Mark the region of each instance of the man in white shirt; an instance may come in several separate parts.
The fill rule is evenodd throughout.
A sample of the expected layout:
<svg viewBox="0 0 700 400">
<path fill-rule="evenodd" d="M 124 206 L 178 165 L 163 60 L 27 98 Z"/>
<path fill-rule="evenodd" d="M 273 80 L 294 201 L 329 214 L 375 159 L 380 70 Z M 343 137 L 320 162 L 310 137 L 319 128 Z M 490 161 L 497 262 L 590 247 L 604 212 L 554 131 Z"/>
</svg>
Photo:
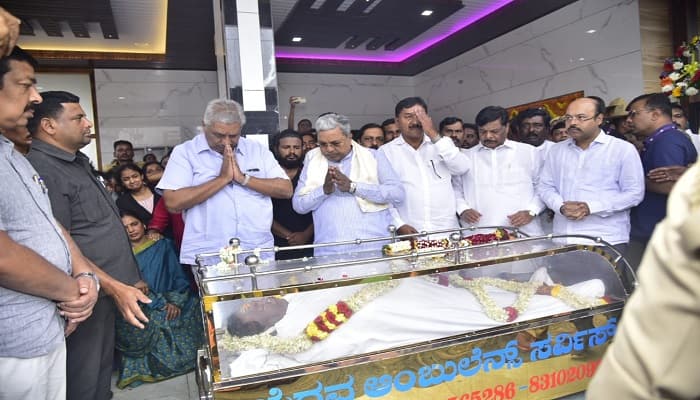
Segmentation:
<svg viewBox="0 0 700 400">
<path fill-rule="evenodd" d="M 507 111 L 501 107 L 490 106 L 481 110 L 476 117 L 476 123 L 479 131 L 480 143 L 474 147 L 465 151 L 469 159 L 469 168 L 468 172 L 453 179 L 457 200 L 457 208 L 461 221 L 470 225 L 481 226 L 512 226 L 518 228 L 528 235 L 539 235 L 543 233 L 539 218 L 534 218 L 546 207 L 534 191 L 541 165 L 540 157 L 536 148 L 528 144 L 507 140 L 508 122 Z"/>
<path fill-rule="evenodd" d="M 459 228 L 456 207 L 455 195 L 451 182 L 452 176 L 464 174 L 468 168 L 468 159 L 454 144 L 451 138 L 440 136 L 427 112 L 427 104 L 419 97 L 411 97 L 401 100 L 395 107 L 396 122 L 401 132 L 401 136 L 379 148 L 379 152 L 384 153 L 404 186 L 406 197 L 403 203 L 390 209 L 398 234 L 408 234 L 426 231 L 453 229 Z"/>
<path fill-rule="evenodd" d="M 687 134 L 696 150 L 700 155 L 700 136 L 692 131 L 689 127 L 688 119 L 682 106 L 677 103 L 672 103 L 672 119 L 673 123 L 677 126 L 679 130 L 683 131 Z"/>
<path fill-rule="evenodd" d="M 640 203 L 644 196 L 644 174 L 639 155 L 632 144 L 605 134 L 600 128 L 604 118 L 604 105 L 592 98 L 578 98 L 568 105 L 565 118 L 570 138 L 553 146 L 543 166 L 537 188 L 537 192 L 546 205 L 555 212 L 553 234 L 579 234 L 600 237 L 624 253 L 629 241 L 630 223 L 629 209 Z M 591 243 L 585 239 L 568 239 L 569 242 Z"/>
</svg>

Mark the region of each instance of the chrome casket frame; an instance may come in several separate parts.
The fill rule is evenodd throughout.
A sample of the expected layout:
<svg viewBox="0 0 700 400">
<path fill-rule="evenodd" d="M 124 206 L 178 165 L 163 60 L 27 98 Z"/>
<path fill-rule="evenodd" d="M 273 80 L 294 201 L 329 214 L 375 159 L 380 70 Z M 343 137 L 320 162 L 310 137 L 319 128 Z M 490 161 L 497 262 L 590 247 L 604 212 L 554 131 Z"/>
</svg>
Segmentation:
<svg viewBox="0 0 700 400">
<path fill-rule="evenodd" d="M 513 350 L 502 344 L 504 340 L 510 345 L 517 334 L 527 330 L 547 329 L 567 321 L 586 321 L 590 325 L 596 316 L 605 316 L 607 323 L 577 334 L 598 350 L 583 372 L 591 372 L 591 363 L 602 357 L 602 350 L 614 333 L 614 321 L 620 316 L 624 303 L 636 284 L 636 278 L 626 262 L 615 248 L 600 239 L 581 235 L 524 237 L 465 247 L 458 242 L 459 235 L 451 237 L 450 248 L 391 256 L 376 254 L 339 255 L 260 264 L 260 255 L 284 250 L 279 248 L 242 250 L 230 271 L 214 271 L 218 253 L 202 254 L 197 257 L 196 277 L 202 301 L 203 322 L 208 342 L 200 352 L 196 375 L 202 399 L 243 399 L 324 398 L 349 399 L 361 394 L 366 398 L 402 398 L 406 382 L 400 377 L 391 385 L 393 389 L 381 396 L 381 391 L 372 393 L 366 389 L 376 376 L 366 378 L 364 385 L 348 388 L 344 375 L 355 379 L 359 370 L 371 370 L 381 367 L 381 372 L 391 372 L 391 361 L 401 361 L 402 368 L 412 363 L 418 369 L 427 367 L 420 358 L 457 349 L 473 358 L 474 347 L 492 352 Z M 223 329 L 215 324 L 214 304 L 254 297 L 274 296 L 337 287 L 470 270 L 487 271 L 507 263 L 545 258 L 575 252 L 593 253 L 604 260 L 610 271 L 618 280 L 622 290 L 610 304 L 469 332 L 429 341 L 252 375 L 231 378 L 222 373 L 222 361 L 218 341 Z M 532 379 L 546 375 L 533 373 L 518 367 L 516 377 L 502 364 L 505 375 L 500 379 L 518 385 L 507 388 L 514 396 L 502 398 L 549 398 L 581 390 L 588 377 L 557 385 L 559 392 L 550 389 L 533 391 Z M 482 383 L 481 390 L 461 389 L 426 393 L 430 398 L 463 399 L 485 398 L 486 387 Z M 424 232 L 418 234 L 305 246 L 294 246 L 285 249 L 342 245 L 372 241 L 391 241 L 429 235 Z M 404 267 L 397 270 L 373 272 L 356 272 L 353 268 L 399 260 Z M 312 277 L 280 286 L 268 283 L 266 278 L 291 275 Z M 574 351 L 558 356 L 551 347 L 546 358 L 532 352 L 529 363 L 542 363 L 561 358 Z M 349 274 L 327 280 L 314 279 L 315 274 L 339 269 L 349 269 Z M 590 245 L 562 245 L 554 241 L 573 237 L 590 240 Z M 540 355 L 547 353 L 546 344 L 540 339 Z M 233 281 L 238 283 L 232 289 L 222 290 Z M 457 376 L 467 377 L 466 367 Z M 451 386 L 444 383 L 422 387 Z M 434 372 L 430 372 L 433 381 L 439 380 Z M 564 367 L 550 366 L 558 372 Z M 430 232 L 431 235 L 450 232 Z M 490 343 L 497 337 L 500 343 Z M 522 379 L 527 379 L 526 390 Z M 571 336 L 571 348 L 575 347 Z"/>
</svg>

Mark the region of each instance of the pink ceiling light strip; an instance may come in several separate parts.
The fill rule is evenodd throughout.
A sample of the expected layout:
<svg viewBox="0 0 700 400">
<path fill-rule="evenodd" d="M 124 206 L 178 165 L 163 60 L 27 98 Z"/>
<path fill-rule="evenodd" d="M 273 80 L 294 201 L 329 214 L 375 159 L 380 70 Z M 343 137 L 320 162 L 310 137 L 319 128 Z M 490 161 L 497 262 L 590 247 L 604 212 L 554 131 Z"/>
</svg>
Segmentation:
<svg viewBox="0 0 700 400">
<path fill-rule="evenodd" d="M 404 61 L 418 53 L 424 51 L 472 24 L 516 0 L 499 0 L 482 10 L 457 23 L 446 33 L 434 37 L 417 44 L 411 48 L 400 51 L 390 52 L 389 54 L 381 56 L 357 56 L 340 54 L 300 53 L 285 51 L 276 52 L 276 58 L 285 59 L 303 59 L 322 60 L 345 61 L 382 62 L 398 63 Z"/>
</svg>

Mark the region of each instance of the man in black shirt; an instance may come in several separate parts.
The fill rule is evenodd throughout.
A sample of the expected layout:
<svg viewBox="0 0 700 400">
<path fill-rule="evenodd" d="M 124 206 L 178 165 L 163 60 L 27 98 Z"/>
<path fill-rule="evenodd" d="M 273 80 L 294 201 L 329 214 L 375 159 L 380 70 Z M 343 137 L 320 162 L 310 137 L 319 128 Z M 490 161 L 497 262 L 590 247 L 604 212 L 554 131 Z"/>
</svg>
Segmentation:
<svg viewBox="0 0 700 400">
<path fill-rule="evenodd" d="M 308 244 L 313 242 L 313 222 L 311 213 L 305 214 L 298 214 L 292 209 L 292 199 L 273 199 L 273 218 L 272 231 L 274 238 L 274 245 L 279 246 L 287 246 Z M 287 129 L 279 133 L 276 138 L 273 152 L 280 165 L 285 171 L 291 180 L 294 189 L 296 189 L 302 167 L 302 137 L 295 131 Z M 313 249 L 302 249 L 276 253 L 277 260 L 300 258 L 313 255 Z"/>
<path fill-rule="evenodd" d="M 103 289 L 90 318 L 78 326 L 75 332 L 67 338 L 67 398 L 71 400 L 106 400 L 110 398 L 110 392 L 115 333 L 115 304 L 128 323 L 141 328 L 148 321 L 137 302 L 148 303 L 152 302 L 142 292 L 132 285 L 143 283 L 126 233 L 121 222 L 118 211 L 109 193 L 97 178 L 87 156 L 78 150 L 90 142 L 92 125 L 80 106 L 78 97 L 66 92 L 43 92 L 44 103 L 36 106 L 34 116 L 28 123 L 28 128 L 34 137 L 31 149 L 27 157 L 46 184 L 54 215 L 70 234 L 84 255 L 101 269 L 95 268 Z"/>
</svg>

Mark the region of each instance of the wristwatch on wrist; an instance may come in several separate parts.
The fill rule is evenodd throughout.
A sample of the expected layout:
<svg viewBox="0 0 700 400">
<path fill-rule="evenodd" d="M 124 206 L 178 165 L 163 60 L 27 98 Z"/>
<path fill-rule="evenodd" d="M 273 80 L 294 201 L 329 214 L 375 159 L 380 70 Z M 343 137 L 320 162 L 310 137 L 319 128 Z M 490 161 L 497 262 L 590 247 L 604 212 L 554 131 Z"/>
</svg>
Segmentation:
<svg viewBox="0 0 700 400">
<path fill-rule="evenodd" d="M 535 217 L 538 215 L 537 213 L 531 210 L 528 210 L 528 214 L 532 217 L 534 218 Z"/>
<path fill-rule="evenodd" d="M 244 178 L 242 182 L 241 181 L 241 186 L 247 186 L 251 178 L 252 177 L 248 174 L 244 174 Z"/>
<path fill-rule="evenodd" d="M 355 182 L 351 182 L 350 185 L 349 192 L 350 194 L 354 194 L 356 192 L 357 186 Z"/>
<path fill-rule="evenodd" d="M 75 276 L 74 275 L 74 279 L 77 279 L 81 277 L 88 277 L 92 278 L 96 286 L 96 291 L 99 292 L 100 288 L 100 284 L 99 279 L 95 273 L 91 272 L 82 272 Z"/>
</svg>

